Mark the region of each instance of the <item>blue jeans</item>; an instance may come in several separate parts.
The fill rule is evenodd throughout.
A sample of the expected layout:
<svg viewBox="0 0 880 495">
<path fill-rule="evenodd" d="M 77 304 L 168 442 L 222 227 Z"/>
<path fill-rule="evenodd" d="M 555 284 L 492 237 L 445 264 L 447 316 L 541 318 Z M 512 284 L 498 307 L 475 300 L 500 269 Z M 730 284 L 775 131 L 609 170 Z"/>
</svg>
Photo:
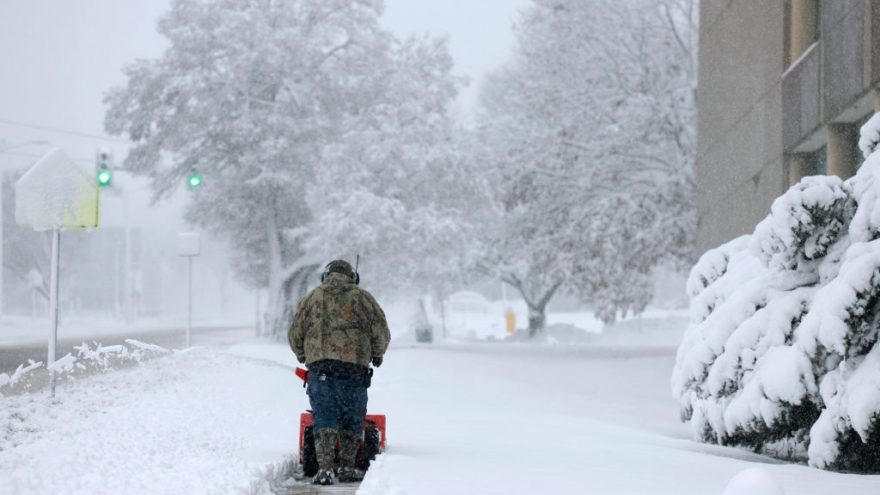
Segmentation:
<svg viewBox="0 0 880 495">
<path fill-rule="evenodd" d="M 314 431 L 326 428 L 355 432 L 359 434 L 362 432 L 367 408 L 367 391 L 362 380 L 350 380 L 325 377 L 321 381 L 320 374 L 309 371 L 308 376 L 308 386 L 307 390 L 314 420 Z"/>
</svg>

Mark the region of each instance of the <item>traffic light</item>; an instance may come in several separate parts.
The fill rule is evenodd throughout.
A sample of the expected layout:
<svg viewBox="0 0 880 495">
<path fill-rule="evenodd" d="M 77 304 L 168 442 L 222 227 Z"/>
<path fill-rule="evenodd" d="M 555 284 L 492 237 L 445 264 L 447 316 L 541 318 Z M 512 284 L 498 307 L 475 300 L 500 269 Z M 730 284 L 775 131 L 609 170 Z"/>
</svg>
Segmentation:
<svg viewBox="0 0 880 495">
<path fill-rule="evenodd" d="M 112 166 L 112 153 L 107 148 L 102 148 L 97 151 L 96 156 L 96 165 L 95 176 L 98 185 L 102 187 L 111 186 L 113 173 Z"/>
<path fill-rule="evenodd" d="M 190 189 L 194 189 L 201 185 L 202 180 L 200 175 L 197 172 L 193 171 L 190 175 L 187 182 Z"/>
<path fill-rule="evenodd" d="M 97 173 L 97 181 L 100 186 L 109 186 L 112 180 L 112 174 L 110 170 L 102 167 Z"/>
</svg>

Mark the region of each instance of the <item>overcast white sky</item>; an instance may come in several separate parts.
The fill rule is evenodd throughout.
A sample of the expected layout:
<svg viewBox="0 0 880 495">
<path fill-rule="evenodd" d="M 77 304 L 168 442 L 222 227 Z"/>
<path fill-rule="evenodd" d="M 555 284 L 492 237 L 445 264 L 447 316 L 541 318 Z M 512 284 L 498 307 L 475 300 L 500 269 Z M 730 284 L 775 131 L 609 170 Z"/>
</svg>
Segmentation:
<svg viewBox="0 0 880 495">
<path fill-rule="evenodd" d="M 121 67 L 137 58 L 159 56 L 167 44 L 155 31 L 156 21 L 168 8 L 171 0 L 23 0 L 2 2 L 0 9 L 0 169 L 13 165 L 21 167 L 31 163 L 51 146 L 59 146 L 81 164 L 93 162 L 96 148 L 107 145 L 121 157 L 126 147 L 124 140 L 103 138 L 104 93 L 109 87 L 124 84 Z M 448 34 L 458 73 L 469 76 L 473 81 L 460 97 L 459 107 L 464 114 L 475 104 L 478 85 L 483 73 L 504 63 L 513 44 L 512 27 L 520 10 L 528 4 L 528 0 L 386 0 L 386 12 L 382 23 L 402 37 L 415 33 Z M 32 141 L 43 141 L 47 144 L 32 145 Z"/>
</svg>

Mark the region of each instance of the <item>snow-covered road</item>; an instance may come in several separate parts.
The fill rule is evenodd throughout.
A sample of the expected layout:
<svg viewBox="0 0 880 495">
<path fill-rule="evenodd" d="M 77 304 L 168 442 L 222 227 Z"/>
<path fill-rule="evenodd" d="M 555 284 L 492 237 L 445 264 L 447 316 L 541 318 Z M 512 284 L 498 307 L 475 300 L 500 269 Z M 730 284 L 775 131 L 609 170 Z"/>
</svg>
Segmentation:
<svg viewBox="0 0 880 495">
<path fill-rule="evenodd" d="M 616 334 L 574 346 L 561 344 L 453 343 L 418 345 L 398 338 L 374 378 L 369 410 L 388 415 L 388 450 L 373 466 L 358 493 L 364 495 L 589 493 L 594 494 L 721 494 L 732 477 L 754 467 L 778 481 L 786 494 L 826 494 L 874 495 L 880 491 L 880 477 L 844 475 L 773 461 L 741 450 L 704 445 L 691 442 L 689 429 L 678 421 L 678 410 L 669 388 L 675 343 L 653 338 L 659 333 L 674 335 L 684 328 L 681 320 L 642 322 L 642 331 Z M 197 348 L 144 362 L 139 366 L 72 381 L 61 380 L 55 401 L 39 392 L 0 399 L 0 494 L 266 494 L 260 480 L 295 453 L 299 413 L 308 407 L 303 389 L 293 373 L 294 358 L 284 344 L 255 340 L 243 334 L 241 343 L 220 348 Z"/>
</svg>

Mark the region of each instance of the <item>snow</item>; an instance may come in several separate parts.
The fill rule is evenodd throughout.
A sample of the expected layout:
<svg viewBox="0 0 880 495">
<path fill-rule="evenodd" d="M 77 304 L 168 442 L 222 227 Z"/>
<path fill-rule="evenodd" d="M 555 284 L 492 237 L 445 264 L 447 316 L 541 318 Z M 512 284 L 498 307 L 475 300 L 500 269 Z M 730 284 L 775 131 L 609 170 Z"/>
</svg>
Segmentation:
<svg viewBox="0 0 880 495">
<path fill-rule="evenodd" d="M 760 468 L 750 468 L 738 474 L 729 482 L 722 495 L 783 495 L 783 491 L 778 481 L 768 470 Z"/>
<path fill-rule="evenodd" d="M 453 339 L 418 345 L 411 333 L 393 326 L 394 342 L 370 389 L 370 412 L 388 415 L 388 450 L 375 462 L 359 490 L 359 495 L 592 493 L 597 494 L 814 494 L 836 492 L 858 495 L 875 494 L 880 477 L 836 474 L 797 464 L 786 464 L 739 449 L 695 443 L 678 416 L 678 405 L 667 389 L 677 346 L 687 325 L 686 313 L 663 310 L 612 327 L 586 331 L 595 321 L 592 314 L 560 315 L 543 342 Z M 0 397 L 0 493 L 13 495 L 46 494 L 265 494 L 296 450 L 299 413 L 309 408 L 307 398 L 294 372 L 295 358 L 284 343 L 253 338 L 253 329 L 241 329 L 232 345 L 227 335 L 215 341 L 203 336 L 200 347 L 167 352 L 132 366 L 99 368 L 95 373 L 73 379 L 61 373 L 54 401 L 45 390 Z M 148 342 L 128 341 L 124 349 L 160 352 Z M 99 362 L 101 355 L 93 343 L 79 362 Z"/>
<path fill-rule="evenodd" d="M 878 143 L 880 143 L 880 112 L 871 117 L 860 129 L 860 138 L 858 144 L 859 148 L 862 152 L 864 158 L 867 158 L 875 149 Z"/>
<path fill-rule="evenodd" d="M 844 425 L 851 426 L 862 440 L 866 441 L 873 428 L 872 422 L 876 420 L 876 416 L 880 410 L 880 347 L 874 346 L 854 371 L 848 370 L 844 361 L 839 368 L 829 373 L 822 382 L 822 396 L 826 404 L 826 408 L 811 430 L 811 435 L 821 440 L 811 444 L 809 451 L 811 463 L 819 467 L 825 467 L 834 461 L 840 448 L 837 438 Z"/>
<path fill-rule="evenodd" d="M 759 257 L 770 270 L 778 274 L 784 273 L 789 277 L 796 276 L 798 285 L 809 283 L 813 270 L 805 268 L 810 262 L 825 256 L 831 246 L 845 229 L 852 215 L 853 208 L 849 186 L 836 176 L 810 176 L 803 179 L 786 193 L 773 202 L 771 215 L 757 225 L 749 247 L 752 254 Z M 815 210 L 837 212 L 841 214 L 815 215 Z"/>
</svg>

